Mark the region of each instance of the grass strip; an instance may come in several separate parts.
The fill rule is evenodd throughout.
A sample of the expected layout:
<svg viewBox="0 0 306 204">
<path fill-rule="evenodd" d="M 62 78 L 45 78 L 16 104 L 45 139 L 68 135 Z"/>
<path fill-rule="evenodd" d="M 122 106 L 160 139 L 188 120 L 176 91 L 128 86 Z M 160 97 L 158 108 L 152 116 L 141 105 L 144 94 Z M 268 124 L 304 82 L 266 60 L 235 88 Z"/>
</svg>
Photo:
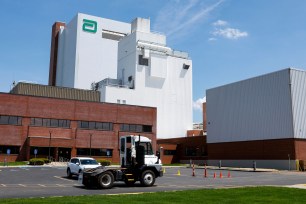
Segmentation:
<svg viewBox="0 0 306 204">
<path fill-rule="evenodd" d="M 246 187 L 244 188 L 216 189 L 189 190 L 187 191 L 163 192 L 152 193 L 132 194 L 110 195 L 73 196 L 38 198 L 16 199 L 0 199 L 0 203 L 13 204 L 29 204 L 27 203 L 36 204 L 47 204 L 51 203 L 64 204 L 77 204 L 81 203 L 84 204 L 88 203 L 92 204 L 101 203 L 124 204 L 128 203 L 139 204 L 172 204 L 201 203 L 209 204 L 210 203 L 231 203 L 235 204 L 244 203 L 270 203 L 268 204 L 277 203 L 277 204 L 288 203 L 292 204 L 299 203 L 305 203 L 306 199 L 306 190 L 302 189 L 298 189 L 281 187 Z"/>
</svg>

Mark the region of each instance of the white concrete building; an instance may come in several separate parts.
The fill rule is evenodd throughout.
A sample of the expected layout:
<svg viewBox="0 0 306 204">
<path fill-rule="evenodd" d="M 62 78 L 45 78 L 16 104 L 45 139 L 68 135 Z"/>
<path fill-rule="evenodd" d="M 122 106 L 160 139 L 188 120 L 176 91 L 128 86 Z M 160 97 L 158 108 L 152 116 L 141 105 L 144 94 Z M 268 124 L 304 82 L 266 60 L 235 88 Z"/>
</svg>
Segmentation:
<svg viewBox="0 0 306 204">
<path fill-rule="evenodd" d="M 130 24 L 83 14 L 79 14 L 67 24 L 58 22 L 53 25 L 50 67 L 49 85 L 86 89 L 90 89 L 92 82 L 98 82 L 102 102 L 126 104 L 144 106 L 157 107 L 157 138 L 165 138 L 182 137 L 186 136 L 187 130 L 193 129 L 192 104 L 192 62 L 187 53 L 176 51 L 166 46 L 166 36 L 159 33 L 154 33 L 150 31 L 150 20 L 146 19 L 137 18 Z"/>
<path fill-rule="evenodd" d="M 105 102 L 157 107 L 157 138 L 169 138 L 186 136 L 186 131 L 193 128 L 192 111 L 192 62 L 189 58 L 187 53 L 176 51 L 166 46 L 166 36 L 158 33 L 154 33 L 150 32 L 150 19 L 137 18 L 132 23 L 131 34 L 121 39 L 119 43 L 118 52 L 118 63 L 117 80 L 107 79 L 99 82 L 99 89 L 101 92 L 101 101 Z"/>
<path fill-rule="evenodd" d="M 55 85 L 59 86 L 84 89 L 91 89 L 91 82 L 96 82 L 108 77 L 112 78 L 117 77 L 117 57 L 118 41 L 124 36 L 130 33 L 131 27 L 129 23 L 121 22 L 89 15 L 79 13 L 66 25 L 61 27 L 58 36 L 58 47 L 57 64 Z"/>
</svg>

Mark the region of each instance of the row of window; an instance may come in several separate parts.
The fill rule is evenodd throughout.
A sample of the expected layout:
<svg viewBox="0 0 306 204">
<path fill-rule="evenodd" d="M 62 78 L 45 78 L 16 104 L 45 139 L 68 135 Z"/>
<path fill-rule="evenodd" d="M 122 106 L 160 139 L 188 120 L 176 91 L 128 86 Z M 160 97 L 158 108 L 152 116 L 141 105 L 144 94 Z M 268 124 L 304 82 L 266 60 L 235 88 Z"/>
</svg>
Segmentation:
<svg viewBox="0 0 306 204">
<path fill-rule="evenodd" d="M 120 127 L 120 131 L 129 132 L 150 132 L 151 134 L 152 130 L 152 126 L 148 125 L 143 125 L 127 124 L 121 124 Z"/>
<path fill-rule="evenodd" d="M 97 149 L 91 148 L 93 149 L 87 148 L 77 148 L 77 155 L 80 156 L 99 156 L 112 157 L 113 155 L 113 150 L 111 149 Z"/>
<path fill-rule="evenodd" d="M 54 127 L 69 128 L 70 128 L 70 125 L 71 121 L 69 120 L 58 119 L 42 118 L 31 118 L 30 126 Z M 83 121 L 78 121 L 78 128 L 85 129 L 97 130 L 101 130 L 112 131 L 113 129 L 113 123 L 107 122 L 103 122 Z M 152 126 L 148 125 L 126 124 L 121 124 L 120 127 L 120 131 L 129 132 L 152 132 Z M 0 124 L 18 125 L 22 125 L 22 117 L 16 116 L 6 116 L 0 115 Z"/>
<path fill-rule="evenodd" d="M 0 154 L 19 154 L 20 150 L 20 146 L 0 146 Z"/>
<path fill-rule="evenodd" d="M 55 119 L 39 118 L 31 118 L 31 122 L 30 125 L 32 126 L 36 126 L 53 127 L 58 127 L 69 128 L 70 126 L 70 120 Z"/>
<path fill-rule="evenodd" d="M 95 130 L 93 129 L 101 130 L 105 130 L 112 131 L 113 129 L 113 123 L 105 122 L 100 122 L 84 121 L 78 121 L 78 128 L 85 129 L 90 129 Z"/>
<path fill-rule="evenodd" d="M 16 116 L 12 116 L 0 115 L 0 124 L 3 125 L 22 125 L 22 117 Z"/>
</svg>

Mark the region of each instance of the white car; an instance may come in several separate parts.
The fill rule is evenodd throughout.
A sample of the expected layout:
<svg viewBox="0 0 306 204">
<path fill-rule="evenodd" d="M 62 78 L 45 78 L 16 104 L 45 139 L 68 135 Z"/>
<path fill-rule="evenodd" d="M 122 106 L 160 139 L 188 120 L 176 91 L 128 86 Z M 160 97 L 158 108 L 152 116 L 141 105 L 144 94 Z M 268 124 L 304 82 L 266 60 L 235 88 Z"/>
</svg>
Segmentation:
<svg viewBox="0 0 306 204">
<path fill-rule="evenodd" d="M 90 169 L 95 168 L 101 166 L 94 158 L 84 157 L 73 157 L 75 158 L 71 158 L 67 165 L 67 177 L 70 178 L 73 176 L 71 175 L 79 175 L 82 171 L 86 169 Z"/>
</svg>

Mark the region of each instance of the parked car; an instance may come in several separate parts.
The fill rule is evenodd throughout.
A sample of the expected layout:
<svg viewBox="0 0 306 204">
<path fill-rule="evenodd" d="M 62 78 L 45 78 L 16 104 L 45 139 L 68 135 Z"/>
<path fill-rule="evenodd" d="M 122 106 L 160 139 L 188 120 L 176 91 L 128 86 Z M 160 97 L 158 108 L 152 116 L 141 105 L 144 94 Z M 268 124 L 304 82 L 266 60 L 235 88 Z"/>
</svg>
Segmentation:
<svg viewBox="0 0 306 204">
<path fill-rule="evenodd" d="M 74 175 L 79 175 L 83 170 L 88 169 L 95 168 L 101 166 L 94 158 L 86 157 L 74 157 L 70 159 L 70 160 L 67 164 L 67 177 L 70 178 Z"/>
</svg>

